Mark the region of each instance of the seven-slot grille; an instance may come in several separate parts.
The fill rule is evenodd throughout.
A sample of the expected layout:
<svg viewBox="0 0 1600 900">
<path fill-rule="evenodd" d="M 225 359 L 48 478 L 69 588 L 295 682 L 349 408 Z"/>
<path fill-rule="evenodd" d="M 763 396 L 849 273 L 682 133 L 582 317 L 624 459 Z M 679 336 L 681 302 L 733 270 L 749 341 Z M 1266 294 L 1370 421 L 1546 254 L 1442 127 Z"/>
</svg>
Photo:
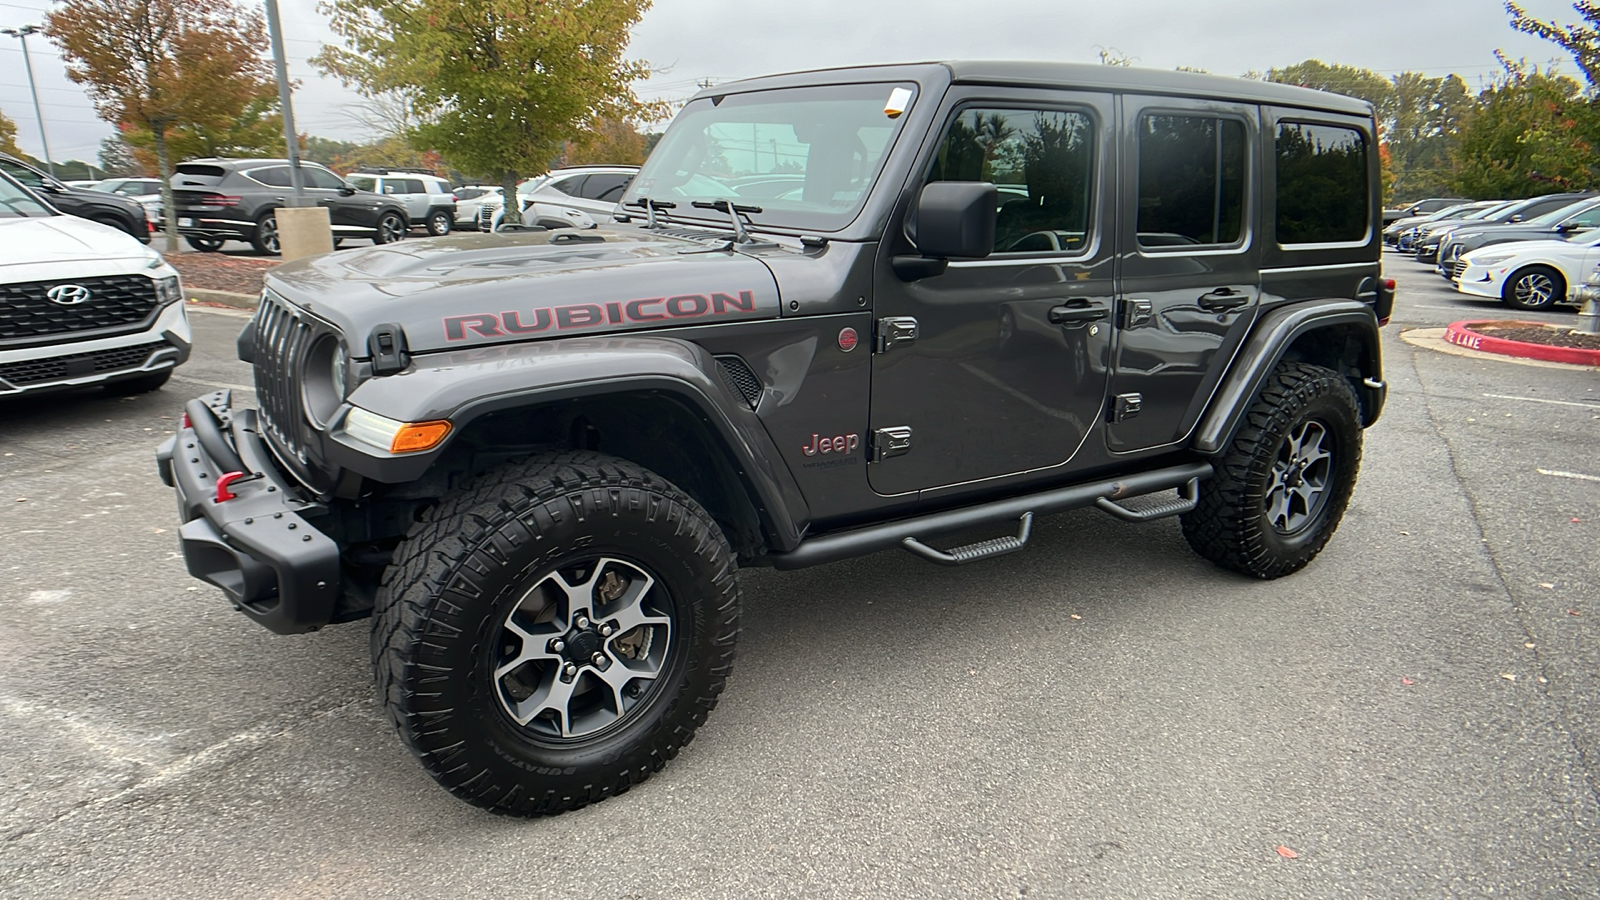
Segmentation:
<svg viewBox="0 0 1600 900">
<path fill-rule="evenodd" d="M 326 330 L 326 326 L 294 308 L 269 291 L 264 293 L 254 324 L 254 371 L 259 419 L 265 431 L 304 466 L 307 446 L 304 429 L 308 427 L 302 407 L 302 373 L 305 360 L 315 342 Z"/>
<path fill-rule="evenodd" d="M 1451 279 L 1458 282 L 1468 265 L 1467 262 L 1461 259 L 1457 259 L 1454 264 L 1451 271 Z"/>
<path fill-rule="evenodd" d="M 496 208 L 485 203 L 479 210 L 477 223 L 479 231 L 486 232 L 490 231 L 493 220 L 493 216 Z"/>
<path fill-rule="evenodd" d="M 0 284 L 0 342 L 33 342 L 36 338 L 72 334 L 87 338 L 137 330 L 151 318 L 158 305 L 154 280 L 141 274 L 6 284 Z M 62 285 L 74 285 L 88 290 L 90 299 L 73 305 L 60 305 L 47 297 L 49 289 Z"/>
</svg>

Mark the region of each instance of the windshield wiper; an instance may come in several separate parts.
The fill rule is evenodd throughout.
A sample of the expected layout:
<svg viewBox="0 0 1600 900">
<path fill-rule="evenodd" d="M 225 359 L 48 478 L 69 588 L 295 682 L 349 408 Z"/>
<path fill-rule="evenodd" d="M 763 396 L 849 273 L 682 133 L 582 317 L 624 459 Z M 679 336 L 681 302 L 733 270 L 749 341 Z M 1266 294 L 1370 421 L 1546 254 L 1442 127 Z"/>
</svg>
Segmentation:
<svg viewBox="0 0 1600 900">
<path fill-rule="evenodd" d="M 656 214 L 658 210 L 662 211 L 675 209 L 677 204 L 673 202 L 656 200 L 646 197 L 641 197 L 624 205 L 639 207 L 647 209 L 647 229 L 656 229 Z"/>
<path fill-rule="evenodd" d="M 725 199 L 710 201 L 692 200 L 692 207 L 728 213 L 734 230 L 733 244 L 747 244 L 758 243 L 745 228 L 745 222 L 749 221 L 752 226 L 756 223 L 749 220 L 749 214 L 759 214 L 763 212 L 763 208 L 759 206 L 737 204 Z"/>
</svg>

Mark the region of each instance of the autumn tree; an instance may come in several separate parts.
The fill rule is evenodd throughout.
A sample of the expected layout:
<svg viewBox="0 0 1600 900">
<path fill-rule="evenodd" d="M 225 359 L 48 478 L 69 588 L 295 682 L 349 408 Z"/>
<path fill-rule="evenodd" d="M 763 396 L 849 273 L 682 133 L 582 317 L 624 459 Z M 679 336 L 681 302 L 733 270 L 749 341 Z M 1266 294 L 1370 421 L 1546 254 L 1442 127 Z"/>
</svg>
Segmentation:
<svg viewBox="0 0 1600 900">
<path fill-rule="evenodd" d="M 1600 88 L 1600 3 L 1593 0 L 1578 0 L 1571 5 L 1582 18 L 1585 24 L 1574 23 L 1565 25 L 1539 20 L 1526 13 L 1518 3 L 1509 1 L 1504 4 L 1514 29 L 1556 43 L 1571 54 L 1591 88 Z"/>
<path fill-rule="evenodd" d="M 409 131 L 413 145 L 437 150 L 462 170 L 492 174 L 505 188 L 507 223 L 521 221 L 515 186 L 523 176 L 542 172 L 566 142 L 600 121 L 633 119 L 657 111 L 637 98 L 630 85 L 650 74 L 646 63 L 622 58 L 632 29 L 651 5 L 650 0 L 326 0 L 320 5 L 346 46 L 325 48 L 312 63 L 370 96 L 399 95 L 410 102 L 420 122 Z"/>
<path fill-rule="evenodd" d="M 0 112 L 0 151 L 15 156 L 21 156 L 21 151 L 16 143 L 17 127 L 16 123 Z"/>
<path fill-rule="evenodd" d="M 259 101 L 272 71 L 262 56 L 268 42 L 262 16 L 225 0 L 66 0 L 45 16 L 47 34 L 60 50 L 70 79 L 86 86 L 100 116 L 132 133 L 147 132 L 161 181 L 168 251 L 177 250 L 176 209 L 170 186 L 174 134 L 223 131 L 236 126 L 251 103 Z"/>
<path fill-rule="evenodd" d="M 1480 93 L 1476 107 L 1463 118 L 1455 158 L 1454 187 L 1468 197 L 1524 197 L 1592 187 L 1600 176 L 1595 152 L 1600 116 L 1578 80 L 1503 60 L 1507 71 L 1496 83 Z"/>
<path fill-rule="evenodd" d="M 593 124 L 566 143 L 559 160 L 560 165 L 608 164 L 617 165 L 641 165 L 647 156 L 648 138 L 629 121 L 616 119 L 603 119 Z"/>
</svg>

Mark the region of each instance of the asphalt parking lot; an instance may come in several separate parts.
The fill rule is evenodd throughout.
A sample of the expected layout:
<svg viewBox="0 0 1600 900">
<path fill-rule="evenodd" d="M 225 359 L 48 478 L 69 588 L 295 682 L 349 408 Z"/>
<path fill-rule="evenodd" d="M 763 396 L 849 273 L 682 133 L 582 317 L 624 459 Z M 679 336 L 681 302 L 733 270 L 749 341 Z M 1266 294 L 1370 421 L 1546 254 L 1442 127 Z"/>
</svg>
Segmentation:
<svg viewBox="0 0 1600 900">
<path fill-rule="evenodd" d="M 174 499 L 156 476 L 152 452 L 189 396 L 226 386 L 248 401 L 249 369 L 231 356 L 240 313 L 196 310 L 197 355 L 162 392 L 126 400 L 90 393 L 0 404 L 0 861 L 2 897 L 1162 897 L 1600 896 L 1600 577 L 1600 373 L 1447 353 L 1403 341 L 1399 332 L 1507 310 L 1460 297 L 1414 263 L 1391 256 L 1385 266 L 1402 283 L 1394 322 L 1384 330 L 1390 405 L 1367 439 L 1362 477 L 1340 533 L 1308 570 L 1275 582 L 1253 582 L 1219 571 L 1187 551 L 1174 520 L 1136 526 L 1087 510 L 1042 520 L 1026 553 L 951 571 L 896 552 L 794 573 L 747 570 L 741 658 L 718 711 L 674 764 L 625 796 L 550 820 L 506 820 L 463 805 L 436 787 L 402 747 L 373 697 L 363 623 L 297 637 L 276 637 L 231 611 L 215 591 L 189 578 L 176 551 Z M 1570 311 L 1517 317 L 1570 322 Z"/>
</svg>

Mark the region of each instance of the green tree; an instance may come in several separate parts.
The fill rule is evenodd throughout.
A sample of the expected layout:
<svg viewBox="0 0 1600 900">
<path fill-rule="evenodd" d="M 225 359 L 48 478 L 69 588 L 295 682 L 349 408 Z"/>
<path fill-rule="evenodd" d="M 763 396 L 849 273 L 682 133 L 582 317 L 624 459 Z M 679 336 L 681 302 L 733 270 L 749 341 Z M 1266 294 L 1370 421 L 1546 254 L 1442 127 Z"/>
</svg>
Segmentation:
<svg viewBox="0 0 1600 900">
<path fill-rule="evenodd" d="M 271 71 L 261 55 L 268 44 L 261 14 L 240 8 L 228 0 L 66 0 L 45 17 L 48 37 L 59 47 L 70 79 L 85 86 L 101 117 L 124 128 L 124 133 L 147 131 L 161 178 L 168 251 L 177 251 L 176 210 L 171 191 L 172 155 L 168 137 L 186 128 L 215 133 L 236 126 L 248 107 L 260 98 Z"/>
<path fill-rule="evenodd" d="M 1523 197 L 1587 187 L 1596 182 L 1595 138 L 1598 112 L 1577 80 L 1507 62 L 1507 74 L 1480 94 L 1475 108 L 1463 117 L 1454 162 L 1453 186 L 1467 197 Z"/>
<path fill-rule="evenodd" d="M 521 220 L 514 187 L 522 177 L 542 171 L 561 151 L 564 143 L 604 119 L 633 119 L 658 113 L 657 107 L 640 102 L 630 86 L 650 73 L 647 63 L 622 58 L 632 28 L 651 4 L 650 0 L 324 0 L 320 8 L 331 16 L 331 28 L 345 40 L 345 47 L 326 47 L 312 62 L 370 96 L 397 94 L 408 100 L 421 123 L 409 131 L 413 146 L 436 149 L 462 169 L 495 176 L 505 189 L 507 223 Z"/>
<path fill-rule="evenodd" d="M 106 172 L 107 177 L 139 177 L 148 176 L 154 169 L 144 167 L 134 156 L 131 148 L 118 134 L 102 139 L 98 155 L 99 167 Z"/>
<path fill-rule="evenodd" d="M 1571 5 L 1587 24 L 1561 25 L 1536 19 L 1525 12 L 1518 3 L 1508 0 L 1504 5 L 1510 16 L 1513 29 L 1554 42 L 1570 53 L 1591 88 L 1600 88 L 1600 4 L 1591 0 L 1578 0 Z"/>
<path fill-rule="evenodd" d="M 21 151 L 16 143 L 17 127 L 16 123 L 0 112 L 0 151 L 15 156 L 21 156 Z"/>
</svg>

